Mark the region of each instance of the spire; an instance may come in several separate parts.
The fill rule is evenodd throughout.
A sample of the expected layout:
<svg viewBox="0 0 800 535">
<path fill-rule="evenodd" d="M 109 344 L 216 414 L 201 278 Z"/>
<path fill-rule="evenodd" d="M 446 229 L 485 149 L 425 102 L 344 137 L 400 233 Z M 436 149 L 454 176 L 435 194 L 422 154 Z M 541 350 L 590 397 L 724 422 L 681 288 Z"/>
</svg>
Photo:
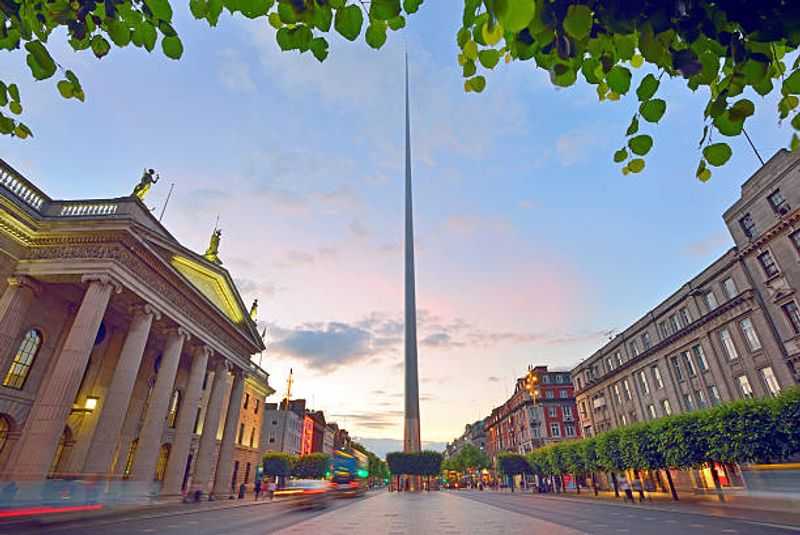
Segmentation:
<svg viewBox="0 0 800 535">
<path fill-rule="evenodd" d="M 415 278 L 414 259 L 411 165 L 410 115 L 409 100 L 408 53 L 406 48 L 405 59 L 405 406 L 404 451 L 412 452 L 421 450 L 420 431 L 417 344 L 416 327 Z"/>
</svg>

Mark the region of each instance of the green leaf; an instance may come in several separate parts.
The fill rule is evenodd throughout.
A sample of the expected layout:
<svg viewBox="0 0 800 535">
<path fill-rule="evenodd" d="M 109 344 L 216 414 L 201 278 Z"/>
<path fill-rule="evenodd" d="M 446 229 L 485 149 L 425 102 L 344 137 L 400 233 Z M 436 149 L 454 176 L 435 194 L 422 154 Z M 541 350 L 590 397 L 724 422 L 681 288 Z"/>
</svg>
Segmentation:
<svg viewBox="0 0 800 535">
<path fill-rule="evenodd" d="M 403 9 L 406 13 L 411 14 L 415 14 L 418 10 L 420 5 L 422 4 L 424 0 L 403 0 Z"/>
<path fill-rule="evenodd" d="M 639 54 L 634 54 L 631 59 L 630 61 L 631 65 L 635 68 L 640 68 L 643 64 L 644 58 Z"/>
<path fill-rule="evenodd" d="M 394 32 L 405 27 L 406 23 L 405 18 L 401 15 L 388 20 L 388 25 Z"/>
<path fill-rule="evenodd" d="M 385 21 L 398 16 L 401 12 L 401 7 L 400 0 L 371 0 L 369 11 L 370 18 Z"/>
<path fill-rule="evenodd" d="M 748 99 L 741 99 L 734 104 L 728 111 L 731 121 L 743 121 L 754 114 L 755 108 L 753 102 Z"/>
<path fill-rule="evenodd" d="M 510 31 L 516 33 L 527 27 L 533 17 L 536 7 L 536 3 L 530 0 L 495 0 L 496 15 L 497 19 L 506 31 Z"/>
<path fill-rule="evenodd" d="M 172 17 L 172 9 L 168 0 L 144 0 L 145 4 L 156 18 L 162 20 L 169 22 Z"/>
<path fill-rule="evenodd" d="M 619 163 L 620 163 L 628 158 L 628 153 L 626 149 L 622 148 L 615 152 L 614 157 L 614 162 Z"/>
<path fill-rule="evenodd" d="M 653 123 L 657 123 L 663 116 L 666 110 L 666 102 L 662 99 L 653 99 L 641 103 L 639 110 L 642 117 L 647 121 Z"/>
<path fill-rule="evenodd" d="M 593 25 L 593 17 L 591 9 L 587 6 L 583 5 L 570 5 L 563 23 L 564 31 L 572 38 L 578 40 L 582 40 L 589 36 Z M 527 4 L 534 6 L 535 2 L 524 0 Z"/>
<path fill-rule="evenodd" d="M 208 10 L 208 0 L 190 0 L 189 3 L 190 11 L 196 19 L 201 19 L 205 18 Z"/>
<path fill-rule="evenodd" d="M 743 129 L 744 124 L 744 120 L 732 120 L 728 110 L 713 120 L 714 125 L 720 133 L 726 136 L 733 137 L 740 135 Z"/>
<path fill-rule="evenodd" d="M 478 51 L 477 44 L 473 41 L 469 40 L 463 47 L 463 52 L 465 57 L 471 60 L 477 60 L 478 56 Z"/>
<path fill-rule="evenodd" d="M 711 178 L 711 171 L 707 168 L 705 160 L 701 160 L 696 173 L 696 177 L 701 181 L 705 182 Z"/>
<path fill-rule="evenodd" d="M 41 41 L 36 40 L 25 43 L 25 47 L 28 52 L 26 61 L 35 79 L 40 80 L 46 79 L 52 76 L 56 70 L 56 64 Z"/>
<path fill-rule="evenodd" d="M 626 136 L 631 136 L 637 133 L 639 128 L 639 124 L 638 117 L 634 116 L 627 130 L 626 131 Z"/>
<path fill-rule="evenodd" d="M 62 80 L 57 83 L 57 88 L 62 96 L 63 97 L 68 99 L 74 97 L 73 86 L 68 80 Z"/>
<path fill-rule="evenodd" d="M 790 144 L 790 151 L 792 152 L 796 152 L 798 147 L 800 146 L 800 137 L 798 137 L 797 133 L 793 133 Z"/>
<path fill-rule="evenodd" d="M 21 114 L 23 110 L 23 108 L 20 102 L 16 101 L 12 101 L 9 105 L 9 110 L 13 113 L 17 115 Z"/>
<path fill-rule="evenodd" d="M 18 123 L 14 129 L 14 134 L 21 139 L 25 139 L 29 136 L 32 136 L 32 133 L 28 127 L 22 123 Z"/>
<path fill-rule="evenodd" d="M 315 37 L 311 42 L 309 47 L 312 53 L 317 60 L 321 62 L 325 60 L 328 55 L 328 48 L 329 46 L 327 40 L 322 37 Z"/>
<path fill-rule="evenodd" d="M 116 20 L 112 20 L 107 25 L 108 34 L 111 39 L 117 46 L 122 47 L 126 46 L 130 43 L 131 37 L 131 32 L 127 25 Z"/>
<path fill-rule="evenodd" d="M 163 52 L 169 58 L 177 60 L 181 58 L 183 51 L 183 46 L 181 41 L 179 37 L 175 36 L 163 38 L 161 43 Z"/>
<path fill-rule="evenodd" d="M 637 158 L 630 161 L 627 166 L 629 170 L 633 173 L 638 173 L 642 171 L 645 167 L 645 162 L 642 158 Z"/>
<path fill-rule="evenodd" d="M 469 82 L 473 91 L 477 92 L 482 92 L 486 84 L 486 79 L 482 76 L 477 76 L 470 79 Z"/>
<path fill-rule="evenodd" d="M 782 85 L 782 90 L 783 94 L 800 94 L 800 70 L 795 70 L 790 76 L 785 79 Z"/>
<path fill-rule="evenodd" d="M 94 35 L 91 40 L 91 47 L 93 52 L 97 58 L 101 58 L 105 56 L 110 50 L 110 45 L 107 40 L 100 35 Z"/>
<path fill-rule="evenodd" d="M 334 20 L 334 26 L 337 32 L 347 39 L 351 41 L 355 40 L 360 33 L 363 22 L 363 15 L 360 8 L 356 5 L 349 5 L 337 10 Z"/>
<path fill-rule="evenodd" d="M 782 98 L 779 102 L 778 108 L 780 113 L 780 118 L 785 119 L 791 111 L 795 109 L 800 103 L 800 99 L 796 96 L 792 95 L 789 95 Z"/>
<path fill-rule="evenodd" d="M 486 49 L 479 52 L 478 58 L 482 66 L 487 69 L 493 69 L 497 64 L 499 62 L 500 56 L 499 52 L 495 49 Z"/>
<path fill-rule="evenodd" d="M 365 33 L 365 40 L 369 46 L 375 49 L 379 49 L 387 40 L 386 29 L 386 24 L 379 21 L 375 21 L 369 25 Z"/>
<path fill-rule="evenodd" d="M 134 29 L 132 36 L 132 41 L 138 46 L 143 46 L 148 51 L 152 51 L 155 45 L 157 34 L 155 29 L 151 24 L 144 22 Z"/>
<path fill-rule="evenodd" d="M 732 151 L 730 147 L 727 143 L 721 142 L 723 143 L 717 143 L 706 146 L 703 150 L 703 155 L 710 165 L 717 166 L 722 166 L 729 160 L 732 154 Z"/>
<path fill-rule="evenodd" d="M 20 97 L 18 88 L 16 84 L 9 84 L 7 88 L 8 93 L 13 101 L 19 102 L 20 101 Z"/>
<path fill-rule="evenodd" d="M 646 101 L 652 98 L 658 90 L 660 83 L 653 74 L 647 74 L 640 83 L 636 91 L 637 96 L 640 102 Z"/>
<path fill-rule="evenodd" d="M 608 73 L 606 77 L 609 88 L 613 91 L 621 95 L 626 94 L 630 87 L 631 81 L 631 72 L 626 68 L 616 64 Z"/>
<path fill-rule="evenodd" d="M 562 87 L 568 87 L 574 84 L 577 79 L 577 73 L 571 66 L 561 63 L 554 63 L 549 70 L 552 84 Z"/>
<path fill-rule="evenodd" d="M 650 150 L 653 144 L 653 141 L 651 136 L 644 134 L 631 138 L 628 142 L 628 145 L 633 153 L 642 156 L 647 154 Z"/>
<path fill-rule="evenodd" d="M 503 27 L 501 24 L 497 23 L 492 24 L 491 21 L 486 21 L 481 28 L 481 35 L 487 45 L 492 46 L 497 44 L 503 36 Z"/>
<path fill-rule="evenodd" d="M 283 27 L 283 23 L 281 20 L 280 15 L 276 12 L 271 12 L 268 16 L 268 21 L 271 26 L 277 30 L 281 29 Z"/>
</svg>

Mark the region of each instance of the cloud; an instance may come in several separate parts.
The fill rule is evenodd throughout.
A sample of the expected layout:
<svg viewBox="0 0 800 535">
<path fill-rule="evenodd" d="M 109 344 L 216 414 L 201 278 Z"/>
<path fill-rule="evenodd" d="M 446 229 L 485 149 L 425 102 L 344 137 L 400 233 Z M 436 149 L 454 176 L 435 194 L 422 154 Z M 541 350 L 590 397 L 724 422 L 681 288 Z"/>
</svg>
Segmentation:
<svg viewBox="0 0 800 535">
<path fill-rule="evenodd" d="M 683 253 L 690 257 L 705 257 L 710 255 L 719 253 L 723 250 L 732 246 L 730 235 L 726 232 L 721 231 L 710 234 L 688 244 L 683 247 Z"/>
<path fill-rule="evenodd" d="M 501 383 L 502 381 L 502 379 L 496 376 L 492 376 L 488 377 L 487 381 L 491 383 Z"/>
<path fill-rule="evenodd" d="M 556 139 L 555 145 L 556 151 L 562 165 L 566 167 L 573 165 L 584 160 L 591 155 L 601 152 L 597 149 L 602 149 L 609 146 L 609 139 L 604 133 L 608 128 L 603 125 L 583 125 L 580 129 L 576 129 L 566 133 Z"/>
<path fill-rule="evenodd" d="M 463 346 L 465 344 L 453 341 L 450 335 L 444 332 L 439 332 L 427 336 L 421 340 L 420 344 L 424 346 L 443 347 Z"/>
<path fill-rule="evenodd" d="M 290 250 L 285 253 L 285 257 L 283 260 L 275 262 L 276 267 L 287 269 L 302 266 L 312 265 L 316 262 L 316 258 L 314 254 L 306 251 Z"/>
<path fill-rule="evenodd" d="M 446 221 L 446 227 L 448 231 L 459 236 L 472 237 L 479 232 L 486 231 L 498 233 L 503 233 L 511 231 L 512 227 L 504 218 L 496 217 L 489 217 L 472 214 L 458 214 L 449 217 Z"/>
<path fill-rule="evenodd" d="M 237 50 L 232 48 L 224 48 L 217 53 L 218 65 L 218 76 L 220 80 L 226 88 L 235 93 L 251 93 L 255 91 L 255 85 L 254 85 L 248 64 L 241 59 Z"/>
<path fill-rule="evenodd" d="M 360 239 L 367 238 L 372 234 L 359 220 L 352 220 L 349 224 L 348 228 L 355 237 Z"/>
</svg>

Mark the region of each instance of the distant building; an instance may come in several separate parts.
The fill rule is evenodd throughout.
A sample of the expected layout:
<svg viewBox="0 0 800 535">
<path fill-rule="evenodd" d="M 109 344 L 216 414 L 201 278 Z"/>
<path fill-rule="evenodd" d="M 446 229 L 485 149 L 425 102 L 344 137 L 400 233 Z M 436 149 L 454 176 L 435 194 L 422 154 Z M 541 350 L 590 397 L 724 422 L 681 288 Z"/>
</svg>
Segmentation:
<svg viewBox="0 0 800 535">
<path fill-rule="evenodd" d="M 266 413 L 264 420 L 267 425 L 266 434 L 266 451 L 287 453 L 295 455 L 301 454 L 302 448 L 303 425 L 305 414 L 305 399 L 290 400 L 287 411 L 285 399 L 280 405 L 273 403 L 265 404 Z"/>
<path fill-rule="evenodd" d="M 453 440 L 453 442 L 447 444 L 444 452 L 445 458 L 450 458 L 455 457 L 466 445 L 473 445 L 485 454 L 487 453 L 486 444 L 486 432 L 485 425 L 486 419 L 482 419 L 471 424 L 467 424 L 462 435 Z"/>
</svg>

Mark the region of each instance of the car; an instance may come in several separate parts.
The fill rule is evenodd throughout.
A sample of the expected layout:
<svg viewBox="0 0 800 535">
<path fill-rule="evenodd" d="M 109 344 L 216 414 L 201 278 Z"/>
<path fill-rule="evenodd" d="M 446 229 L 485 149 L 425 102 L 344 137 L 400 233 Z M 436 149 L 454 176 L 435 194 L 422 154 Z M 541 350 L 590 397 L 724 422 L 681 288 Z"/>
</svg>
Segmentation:
<svg viewBox="0 0 800 535">
<path fill-rule="evenodd" d="M 275 491 L 275 497 L 287 498 L 293 504 L 299 507 L 321 508 L 326 506 L 332 495 L 332 490 L 330 482 L 326 480 L 301 480 L 289 480 L 284 487 Z"/>
</svg>

